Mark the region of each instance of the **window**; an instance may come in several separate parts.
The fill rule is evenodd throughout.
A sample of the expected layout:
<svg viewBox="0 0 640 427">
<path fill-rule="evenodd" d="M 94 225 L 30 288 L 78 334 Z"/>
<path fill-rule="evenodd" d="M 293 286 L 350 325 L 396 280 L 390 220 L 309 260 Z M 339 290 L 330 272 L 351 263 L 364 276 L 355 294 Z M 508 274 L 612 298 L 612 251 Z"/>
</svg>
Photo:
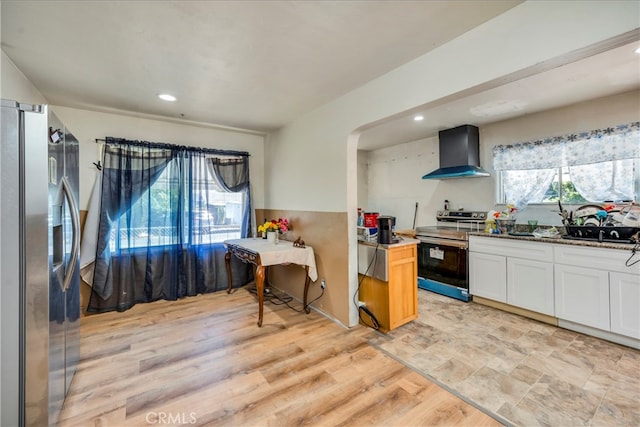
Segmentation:
<svg viewBox="0 0 640 427">
<path fill-rule="evenodd" d="M 213 175 L 210 168 L 205 165 L 208 159 L 201 157 L 194 157 L 192 161 L 192 171 L 201 171 L 193 175 L 190 187 L 190 191 L 186 193 L 185 205 L 190 206 L 189 213 L 189 220 L 185 222 L 183 231 L 185 241 L 193 241 L 198 244 L 206 244 L 223 242 L 224 240 L 241 238 L 241 231 L 244 215 L 243 208 L 245 204 L 246 192 L 229 192 L 224 190 Z"/>
<path fill-rule="evenodd" d="M 498 203 L 511 203 L 522 206 L 531 203 L 555 203 L 559 200 L 564 203 L 577 203 L 637 200 L 640 193 L 640 125 L 638 121 L 630 124 L 572 135 L 503 146 L 494 147 L 494 169 L 499 172 L 498 189 Z"/>
<path fill-rule="evenodd" d="M 244 152 L 135 141 L 106 137 L 101 178 L 100 207 L 94 210 L 99 217 L 95 242 L 95 261 L 91 270 L 85 272 L 91 283 L 92 289 L 88 311 L 126 310 L 137 303 L 166 299 L 170 300 L 226 288 L 228 284 L 225 265 L 226 249 L 220 242 L 226 239 L 246 237 L 251 228 L 250 211 L 249 153 Z M 236 271 L 233 279 L 245 284 L 251 277 L 252 269 L 244 263 L 231 263 L 230 268 Z"/>
<path fill-rule="evenodd" d="M 248 193 L 244 191 L 233 192 L 225 191 L 213 175 L 211 167 L 206 164 L 211 160 L 204 156 L 192 156 L 189 162 L 185 163 L 183 159 L 177 158 L 170 160 L 164 170 L 153 183 L 113 224 L 109 244 L 112 251 L 128 248 L 137 248 L 183 244 L 203 245 L 222 242 L 229 239 L 241 238 Z M 187 163 L 189 168 L 180 167 Z"/>
<path fill-rule="evenodd" d="M 554 172 L 553 178 L 540 200 L 534 200 L 533 203 L 555 203 L 559 200 L 563 203 L 585 203 L 589 201 L 576 189 L 574 184 L 571 179 L 571 175 L 567 168 L 558 168 L 558 170 Z"/>
</svg>

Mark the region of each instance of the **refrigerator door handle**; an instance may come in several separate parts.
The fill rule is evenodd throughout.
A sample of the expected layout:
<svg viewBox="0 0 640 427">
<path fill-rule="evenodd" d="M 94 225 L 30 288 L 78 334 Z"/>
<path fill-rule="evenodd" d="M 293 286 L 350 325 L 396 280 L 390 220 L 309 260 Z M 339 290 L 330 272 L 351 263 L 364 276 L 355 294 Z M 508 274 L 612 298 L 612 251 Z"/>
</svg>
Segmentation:
<svg viewBox="0 0 640 427">
<path fill-rule="evenodd" d="M 78 259 L 80 240 L 80 229 L 78 208 L 69 183 L 65 175 L 61 180 L 62 187 L 64 194 L 68 201 L 71 213 L 72 233 L 72 239 L 71 258 L 63 282 L 63 291 L 66 291 L 69 287 L 75 271 Z"/>
</svg>

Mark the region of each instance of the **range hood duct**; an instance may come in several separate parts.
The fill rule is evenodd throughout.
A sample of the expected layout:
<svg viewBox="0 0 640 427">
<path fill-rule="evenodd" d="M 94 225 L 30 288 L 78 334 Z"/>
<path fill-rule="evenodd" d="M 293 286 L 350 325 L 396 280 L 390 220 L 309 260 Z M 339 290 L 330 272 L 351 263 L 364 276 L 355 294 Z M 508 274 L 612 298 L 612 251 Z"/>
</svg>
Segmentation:
<svg viewBox="0 0 640 427">
<path fill-rule="evenodd" d="M 443 179 L 485 177 L 491 176 L 488 172 L 481 168 L 479 162 L 479 131 L 477 127 L 472 125 L 463 125 L 455 128 L 439 131 L 439 148 L 440 168 L 422 177 L 424 179 Z"/>
</svg>

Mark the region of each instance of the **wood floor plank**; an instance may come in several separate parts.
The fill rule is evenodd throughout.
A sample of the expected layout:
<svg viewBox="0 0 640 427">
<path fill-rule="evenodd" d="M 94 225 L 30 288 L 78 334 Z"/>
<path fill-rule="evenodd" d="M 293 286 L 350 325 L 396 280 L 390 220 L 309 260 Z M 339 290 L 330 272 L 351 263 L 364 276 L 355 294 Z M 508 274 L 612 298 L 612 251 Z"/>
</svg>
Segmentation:
<svg viewBox="0 0 640 427">
<path fill-rule="evenodd" d="M 466 425 L 497 426 L 496 421 L 367 343 L 374 331 L 360 326 L 347 330 L 313 311 L 309 314 L 297 312 L 285 306 L 266 303 L 263 328 L 256 327 L 257 309 L 256 297 L 245 289 L 239 289 L 229 294 L 222 292 L 174 301 L 162 301 L 138 305 L 123 313 L 108 313 L 83 317 L 81 324 L 81 360 L 60 418 L 59 426 L 128 426 L 159 425 L 158 416 L 166 416 L 164 424 L 251 426 L 328 425 Z"/>
</svg>

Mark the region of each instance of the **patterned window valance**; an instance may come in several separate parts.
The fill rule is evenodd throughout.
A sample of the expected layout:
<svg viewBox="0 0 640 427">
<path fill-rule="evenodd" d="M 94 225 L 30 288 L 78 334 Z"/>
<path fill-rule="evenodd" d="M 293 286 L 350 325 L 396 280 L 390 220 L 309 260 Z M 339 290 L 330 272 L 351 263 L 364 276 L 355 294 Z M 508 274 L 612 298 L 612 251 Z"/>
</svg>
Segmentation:
<svg viewBox="0 0 640 427">
<path fill-rule="evenodd" d="M 591 164 L 601 162 L 636 158 L 640 158 L 640 122 L 633 122 L 612 127 L 563 136 L 551 137 L 545 139 L 512 144 L 495 146 L 493 150 L 493 170 L 521 170 L 544 169 Z"/>
</svg>

